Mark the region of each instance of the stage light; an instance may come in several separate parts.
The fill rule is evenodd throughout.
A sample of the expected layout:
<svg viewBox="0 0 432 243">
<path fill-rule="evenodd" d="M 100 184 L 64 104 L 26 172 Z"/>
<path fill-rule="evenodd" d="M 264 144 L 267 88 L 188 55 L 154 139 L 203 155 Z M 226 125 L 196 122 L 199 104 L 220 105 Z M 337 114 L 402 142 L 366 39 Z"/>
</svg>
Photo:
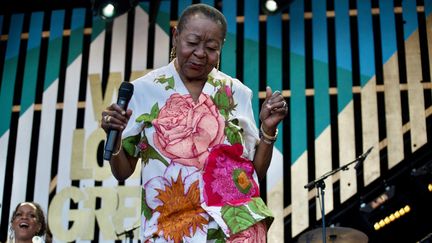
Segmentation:
<svg viewBox="0 0 432 243">
<path fill-rule="evenodd" d="M 127 12 L 131 9 L 132 9 L 137 5 L 139 0 L 92 0 L 92 6 L 93 12 L 95 16 L 98 16 L 107 21 L 113 20 L 115 18 Z"/>
<path fill-rule="evenodd" d="M 272 0 L 267 0 L 265 3 L 265 7 L 267 11 L 271 12 L 275 12 L 278 8 L 278 5 L 276 1 Z"/>
<path fill-rule="evenodd" d="M 381 219 L 374 224 L 374 229 L 377 230 L 378 230 L 398 219 L 405 215 L 411 211 L 411 207 L 408 205 L 406 205 L 388 216 L 387 216 L 382 219 Z"/>
<path fill-rule="evenodd" d="M 432 192 L 432 184 L 428 184 L 428 188 L 429 192 Z"/>
<path fill-rule="evenodd" d="M 270 15 L 275 14 L 281 11 L 287 7 L 292 0 L 261 0 L 262 6 L 262 10 L 265 14 L 269 14 Z"/>
<path fill-rule="evenodd" d="M 390 218 L 389 217 L 385 217 L 387 218 L 384 218 L 384 222 L 387 224 L 391 223 L 390 222 Z"/>
<path fill-rule="evenodd" d="M 110 18 L 114 15 L 115 11 L 115 9 L 114 5 L 113 5 L 109 3 L 110 4 L 108 4 L 102 8 L 102 15 L 106 18 Z"/>
<path fill-rule="evenodd" d="M 378 224 L 380 223 L 375 223 L 374 225 L 374 229 L 377 230 L 378 230 L 382 227 Z"/>
</svg>

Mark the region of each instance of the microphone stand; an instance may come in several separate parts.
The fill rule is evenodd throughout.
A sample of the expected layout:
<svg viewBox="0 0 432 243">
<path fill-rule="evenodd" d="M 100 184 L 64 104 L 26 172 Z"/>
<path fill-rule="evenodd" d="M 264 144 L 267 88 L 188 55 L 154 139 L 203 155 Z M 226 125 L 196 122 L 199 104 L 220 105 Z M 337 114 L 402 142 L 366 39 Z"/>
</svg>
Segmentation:
<svg viewBox="0 0 432 243">
<path fill-rule="evenodd" d="M 358 157 L 354 160 L 338 168 L 328 172 L 313 181 L 310 182 L 303 187 L 309 190 L 315 187 L 317 190 L 317 196 L 318 198 L 321 192 L 321 200 L 322 232 L 322 243 L 326 243 L 326 239 L 325 208 L 325 202 L 324 198 L 325 194 L 325 184 L 324 180 L 328 177 L 342 170 L 349 170 L 348 166 L 352 164 L 358 162 L 354 169 L 357 169 L 360 164 L 364 161 L 373 148 L 373 146 L 372 146 L 363 154 Z"/>
<path fill-rule="evenodd" d="M 125 235 L 126 239 L 126 241 L 129 237 L 129 242 L 132 243 L 133 241 L 134 236 L 133 231 L 141 226 L 136 226 L 138 227 L 135 227 L 129 230 L 127 230 L 123 232 L 118 234 L 119 233 L 116 233 L 117 237 L 124 235 Z"/>
</svg>

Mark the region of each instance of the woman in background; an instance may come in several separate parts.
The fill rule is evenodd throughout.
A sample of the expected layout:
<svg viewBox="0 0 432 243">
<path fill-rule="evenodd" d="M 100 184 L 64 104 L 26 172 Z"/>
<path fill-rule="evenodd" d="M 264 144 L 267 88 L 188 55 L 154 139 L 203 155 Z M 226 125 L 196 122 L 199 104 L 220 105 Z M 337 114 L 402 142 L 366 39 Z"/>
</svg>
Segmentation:
<svg viewBox="0 0 432 243">
<path fill-rule="evenodd" d="M 17 205 L 11 219 L 9 233 L 7 242 L 12 243 L 43 243 L 45 236 L 47 227 L 46 226 L 46 222 L 43 210 L 38 203 L 32 202 L 22 202 Z"/>
</svg>

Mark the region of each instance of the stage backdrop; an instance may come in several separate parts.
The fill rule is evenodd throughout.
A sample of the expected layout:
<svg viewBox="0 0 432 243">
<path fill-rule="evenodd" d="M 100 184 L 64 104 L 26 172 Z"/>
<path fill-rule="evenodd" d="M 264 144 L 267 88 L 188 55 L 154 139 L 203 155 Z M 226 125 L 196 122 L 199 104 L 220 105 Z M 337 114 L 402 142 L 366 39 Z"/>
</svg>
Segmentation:
<svg viewBox="0 0 432 243">
<path fill-rule="evenodd" d="M 220 8 L 228 19 L 228 33 L 221 57 L 221 70 L 241 80 L 254 91 L 253 106 L 257 120 L 266 85 L 282 91 L 289 105 L 289 115 L 282 125 L 267 178 L 261 185 L 262 196 L 271 208 L 276 218 L 269 232 L 269 242 L 289 241 L 319 221 L 320 213 L 316 206 L 315 189 L 305 190 L 304 185 L 331 170 L 352 161 L 369 148 L 373 147 L 358 178 L 353 168 L 326 179 L 326 213 L 330 213 L 354 197 L 360 189 L 368 186 L 416 151 L 430 145 L 431 132 L 426 125 L 431 123 L 431 84 L 432 28 L 432 1 L 394 1 L 362 0 L 354 1 L 294 0 L 285 11 L 272 16 L 261 15 L 258 0 L 220 1 L 201 1 Z M 72 9 L 0 15 L 0 108 L 3 112 L 0 121 L 0 187 L 1 217 L 0 240 L 5 240 L 12 211 L 19 201 L 34 201 L 40 203 L 47 214 L 50 229 L 56 242 L 111 242 L 126 237 L 122 233 L 139 226 L 140 168 L 124 183 L 118 183 L 111 174 L 109 165 L 102 157 L 105 135 L 99 125 L 103 108 L 115 101 L 120 82 L 133 80 L 150 70 L 168 64 L 171 32 L 180 12 L 193 1 L 162 1 L 158 12 L 152 12 L 150 2 L 143 2 L 130 12 L 117 18 L 112 22 L 105 22 L 92 15 L 91 9 Z M 138 228 L 134 232 L 137 243 Z"/>
</svg>

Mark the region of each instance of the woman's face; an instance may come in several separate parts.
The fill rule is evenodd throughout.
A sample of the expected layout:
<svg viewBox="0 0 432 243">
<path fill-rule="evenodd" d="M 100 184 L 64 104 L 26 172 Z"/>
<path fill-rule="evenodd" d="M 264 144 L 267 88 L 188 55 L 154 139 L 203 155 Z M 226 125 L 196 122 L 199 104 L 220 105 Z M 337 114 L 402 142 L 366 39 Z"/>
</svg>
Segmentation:
<svg viewBox="0 0 432 243">
<path fill-rule="evenodd" d="M 12 223 L 12 227 L 15 233 L 15 238 L 18 240 L 31 240 L 33 236 L 35 236 L 39 231 L 41 227 L 40 223 L 38 220 L 35 206 L 31 204 L 27 203 L 22 203 L 19 207 L 14 215 Z"/>
<path fill-rule="evenodd" d="M 196 14 L 189 17 L 180 34 L 175 29 L 173 37 L 173 44 L 176 48 L 177 62 L 180 75 L 186 81 L 207 81 L 207 76 L 218 63 L 223 41 L 223 33 L 221 29 L 221 26 L 201 14 Z"/>
</svg>

